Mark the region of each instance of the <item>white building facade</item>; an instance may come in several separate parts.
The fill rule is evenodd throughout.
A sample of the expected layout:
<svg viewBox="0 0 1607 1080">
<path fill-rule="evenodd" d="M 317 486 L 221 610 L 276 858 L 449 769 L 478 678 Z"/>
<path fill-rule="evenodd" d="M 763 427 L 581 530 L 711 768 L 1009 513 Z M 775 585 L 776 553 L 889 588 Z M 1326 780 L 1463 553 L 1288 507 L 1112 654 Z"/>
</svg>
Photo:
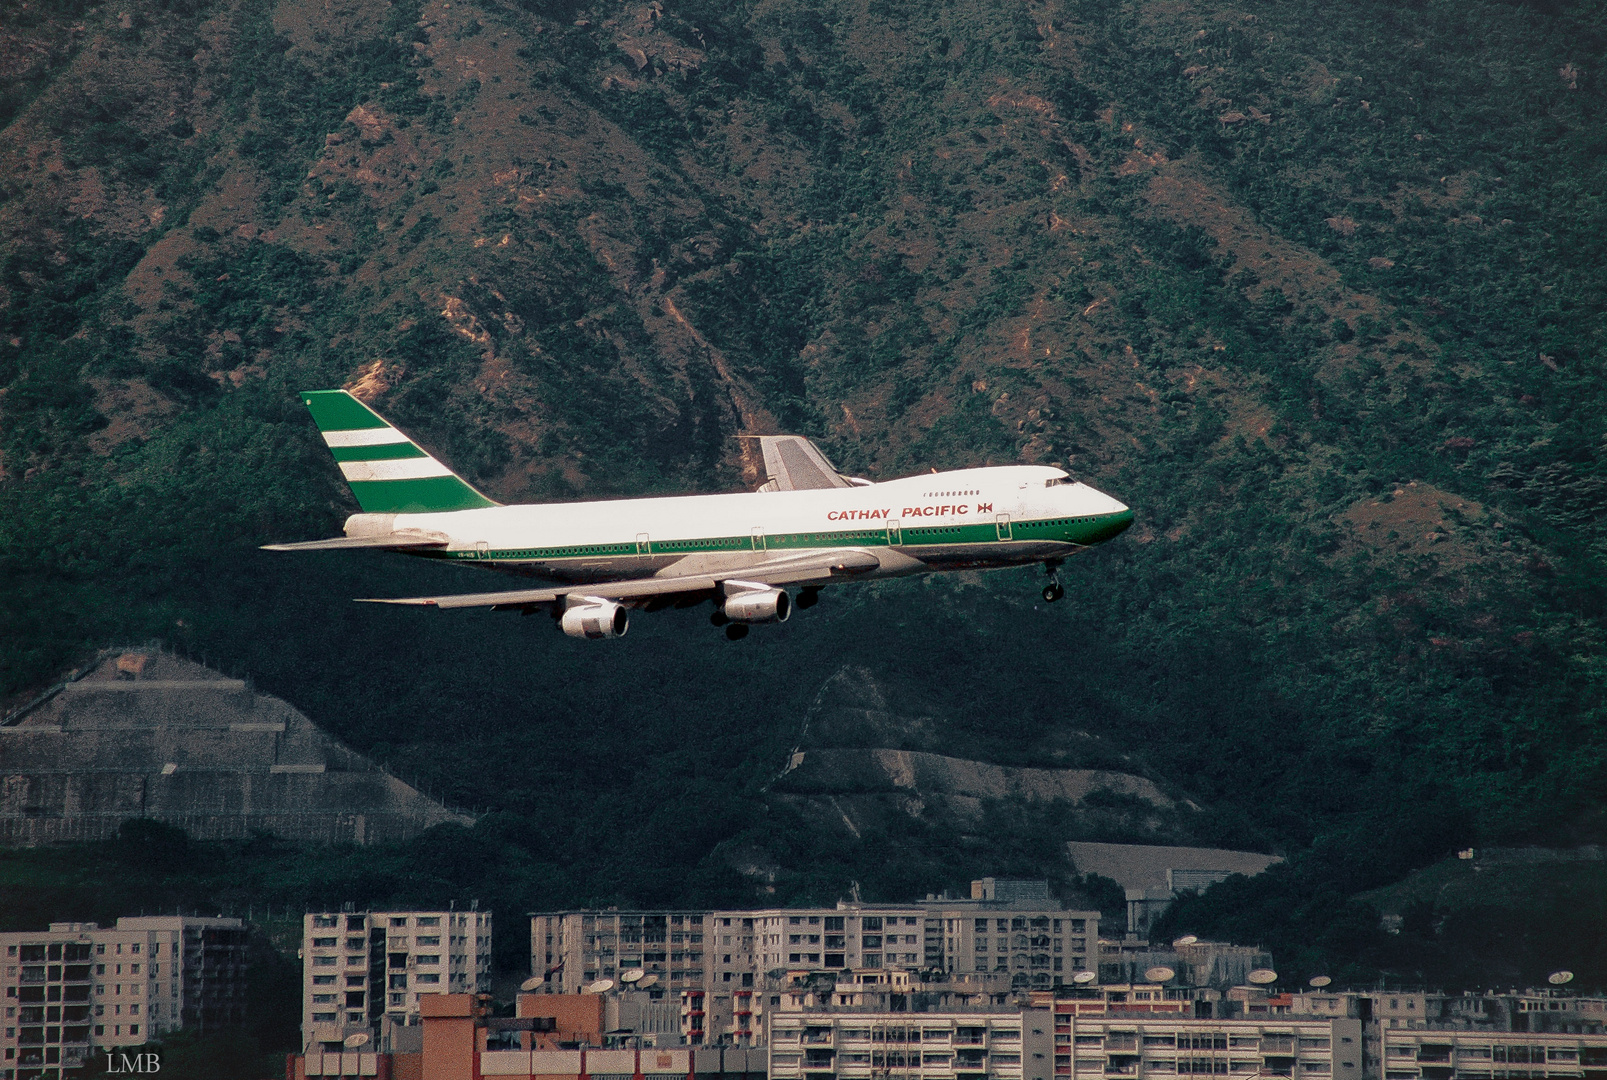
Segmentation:
<svg viewBox="0 0 1607 1080">
<path fill-rule="evenodd" d="M 756 1017 L 764 1011 L 766 983 L 787 972 L 814 971 L 881 983 L 889 973 L 929 971 L 961 976 L 980 974 L 1005 977 L 1008 988 L 1045 991 L 1069 983 L 1077 972 L 1097 968 L 1099 913 L 1061 910 L 1046 894 L 997 900 L 989 887 L 970 899 L 928 897 L 926 901 L 901 905 L 846 903 L 820 908 L 693 911 L 587 910 L 531 915 L 531 971 L 554 993 L 575 993 L 589 983 L 638 968 L 655 977 L 655 992 L 682 998 L 686 1037 L 693 1043 L 727 1042 L 752 1046 L 761 1031 Z"/>
<path fill-rule="evenodd" d="M 1607 1034 L 1421 1030 L 1399 1028 L 1380 1031 L 1382 1058 L 1376 1076 L 1383 1080 L 1541 1080 L 1602 1076 L 1607 1069 Z"/>
<path fill-rule="evenodd" d="M 1248 1079 L 1284 1077 L 1300 1080 L 1363 1080 L 1365 1063 L 1362 1022 L 1351 1018 L 1314 1019 L 1285 1017 L 1250 1020 L 1199 1019 L 1185 1015 L 1090 1016 L 1056 1010 L 1055 1021 L 1054 1073 L 1067 1079 L 1113 1076 L 1139 1078 L 1207 1075 Z"/>
<path fill-rule="evenodd" d="M 773 1017 L 771 1026 L 770 1080 L 884 1080 L 1050 1080 L 1053 1053 L 1051 1012 L 1035 1008 L 1018 1012 L 982 1013 L 816 1012 Z"/>
<path fill-rule="evenodd" d="M 489 991 L 491 974 L 492 912 L 451 910 L 447 911 L 326 912 L 305 914 L 301 955 L 303 960 L 303 1041 L 308 1048 L 337 1046 L 350 1036 L 361 1032 L 384 1039 L 397 1027 L 418 1027 L 421 995 Z"/>
<path fill-rule="evenodd" d="M 247 930 L 239 919 L 160 916 L 120 918 L 114 928 L 87 922 L 54 922 L 46 932 L 0 932 L 0 981 L 4 986 L 4 1026 L 0 1028 L 0 1078 L 7 1080 L 52 1080 L 64 1068 L 80 1066 L 96 1049 L 138 1046 L 169 1032 L 185 1029 L 205 1032 L 244 1022 Z"/>
</svg>

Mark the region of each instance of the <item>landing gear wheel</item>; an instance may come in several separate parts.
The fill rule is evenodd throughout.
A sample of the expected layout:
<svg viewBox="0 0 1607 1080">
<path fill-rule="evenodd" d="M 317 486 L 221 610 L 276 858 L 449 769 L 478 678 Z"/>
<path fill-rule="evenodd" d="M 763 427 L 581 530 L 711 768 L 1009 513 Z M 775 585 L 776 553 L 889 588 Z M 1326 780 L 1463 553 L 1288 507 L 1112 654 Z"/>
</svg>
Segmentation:
<svg viewBox="0 0 1607 1080">
<path fill-rule="evenodd" d="M 1052 603 L 1061 599 L 1065 593 L 1059 577 L 1060 561 L 1050 561 L 1045 563 L 1045 569 L 1050 582 L 1042 589 L 1042 596 L 1045 602 Z"/>
<path fill-rule="evenodd" d="M 795 602 L 795 606 L 799 609 L 807 609 L 813 607 L 819 600 L 820 589 L 815 587 L 810 587 L 801 590 Z"/>
<path fill-rule="evenodd" d="M 709 620 L 711 624 L 717 627 L 725 625 L 730 621 L 722 610 L 717 609 L 710 615 Z"/>
<path fill-rule="evenodd" d="M 728 639 L 733 641 L 740 640 L 748 635 L 749 629 L 748 625 L 737 623 L 731 623 L 725 627 L 725 635 Z"/>
</svg>

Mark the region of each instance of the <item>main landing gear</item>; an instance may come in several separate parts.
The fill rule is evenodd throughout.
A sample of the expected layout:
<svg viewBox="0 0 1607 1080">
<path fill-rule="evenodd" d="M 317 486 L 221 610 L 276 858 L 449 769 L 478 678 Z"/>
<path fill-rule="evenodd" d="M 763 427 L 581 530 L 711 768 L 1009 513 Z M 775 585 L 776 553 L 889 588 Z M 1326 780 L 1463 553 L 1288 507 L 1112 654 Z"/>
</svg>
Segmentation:
<svg viewBox="0 0 1607 1080">
<path fill-rule="evenodd" d="M 1064 595 L 1064 589 L 1059 576 L 1059 569 L 1060 563 L 1056 561 L 1045 562 L 1046 571 L 1050 581 L 1042 590 L 1042 596 L 1045 602 L 1053 603 L 1061 599 Z"/>
</svg>

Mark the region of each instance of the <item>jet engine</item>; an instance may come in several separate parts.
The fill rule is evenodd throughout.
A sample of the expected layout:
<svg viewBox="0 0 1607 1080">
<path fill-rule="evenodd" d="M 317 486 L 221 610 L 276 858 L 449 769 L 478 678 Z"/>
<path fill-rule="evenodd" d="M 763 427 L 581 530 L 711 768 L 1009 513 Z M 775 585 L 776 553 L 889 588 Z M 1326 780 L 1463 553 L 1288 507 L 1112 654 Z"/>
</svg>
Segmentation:
<svg viewBox="0 0 1607 1080">
<path fill-rule="evenodd" d="M 792 603 L 787 591 L 775 588 L 739 592 L 727 598 L 723 605 L 723 612 L 730 621 L 744 624 L 785 622 L 791 614 Z"/>
<path fill-rule="evenodd" d="M 628 630 L 628 611 L 624 606 L 607 600 L 598 599 L 578 603 L 564 611 L 560 620 L 561 628 L 566 635 L 577 638 L 595 639 L 623 637 Z"/>
</svg>

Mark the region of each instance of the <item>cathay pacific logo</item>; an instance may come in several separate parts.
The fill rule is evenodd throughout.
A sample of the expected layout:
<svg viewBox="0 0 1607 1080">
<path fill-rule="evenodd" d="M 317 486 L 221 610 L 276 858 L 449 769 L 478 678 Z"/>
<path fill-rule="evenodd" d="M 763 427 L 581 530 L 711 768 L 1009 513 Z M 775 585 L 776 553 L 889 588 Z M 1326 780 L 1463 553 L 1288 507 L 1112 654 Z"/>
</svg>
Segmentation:
<svg viewBox="0 0 1607 1080">
<path fill-rule="evenodd" d="M 939 504 L 919 507 L 905 507 L 902 512 L 903 518 L 926 517 L 967 516 L 972 512 L 970 506 L 965 504 Z M 991 513 L 994 505 L 990 503 L 983 504 L 978 503 L 976 507 L 976 513 Z"/>
</svg>

